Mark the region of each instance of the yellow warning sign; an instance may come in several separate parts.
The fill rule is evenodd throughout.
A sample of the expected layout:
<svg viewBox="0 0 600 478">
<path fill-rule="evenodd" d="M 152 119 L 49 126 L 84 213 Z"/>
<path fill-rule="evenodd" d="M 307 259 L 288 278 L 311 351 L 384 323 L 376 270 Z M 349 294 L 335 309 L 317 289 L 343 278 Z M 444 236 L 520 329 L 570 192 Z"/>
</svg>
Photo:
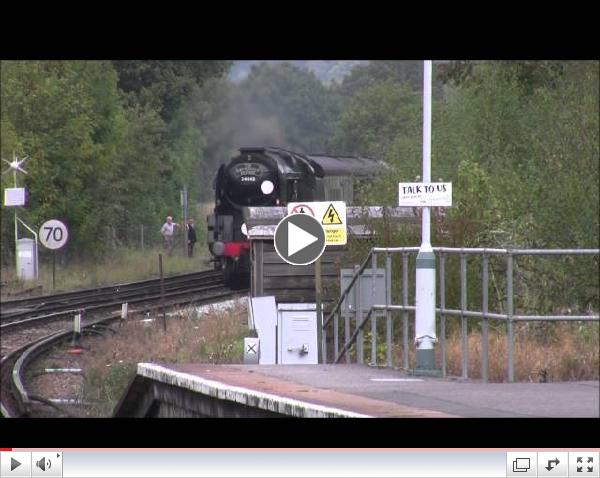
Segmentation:
<svg viewBox="0 0 600 478">
<path fill-rule="evenodd" d="M 321 224 L 325 232 L 326 245 L 343 245 L 347 243 L 347 224 L 346 203 L 343 201 L 318 201 L 299 203 L 301 202 L 291 202 L 287 204 L 287 214 L 305 213 L 311 215 L 317 219 L 321 219 Z"/>
<path fill-rule="evenodd" d="M 322 222 L 322 224 L 326 225 L 335 224 L 342 224 L 342 222 L 338 213 L 335 209 L 333 205 L 334 204 L 330 204 L 326 212 L 323 217 Z"/>
<path fill-rule="evenodd" d="M 325 229 L 326 237 L 326 244 L 334 245 L 341 244 L 341 245 L 346 244 L 347 240 L 346 237 L 346 233 L 345 229 L 341 228 L 337 228 L 335 229 Z"/>
</svg>

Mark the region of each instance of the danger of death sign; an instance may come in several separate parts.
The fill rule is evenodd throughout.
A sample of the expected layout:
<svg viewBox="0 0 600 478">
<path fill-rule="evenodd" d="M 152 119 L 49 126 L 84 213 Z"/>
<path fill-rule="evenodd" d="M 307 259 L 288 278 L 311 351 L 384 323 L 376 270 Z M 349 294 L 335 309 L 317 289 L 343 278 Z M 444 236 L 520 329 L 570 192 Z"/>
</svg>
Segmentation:
<svg viewBox="0 0 600 478">
<path fill-rule="evenodd" d="M 288 203 L 288 215 L 299 213 L 308 214 L 312 216 L 320 222 L 325 232 L 326 245 L 346 245 L 347 239 L 346 203 L 341 201 L 323 201 L 319 202 L 298 202 Z"/>
</svg>

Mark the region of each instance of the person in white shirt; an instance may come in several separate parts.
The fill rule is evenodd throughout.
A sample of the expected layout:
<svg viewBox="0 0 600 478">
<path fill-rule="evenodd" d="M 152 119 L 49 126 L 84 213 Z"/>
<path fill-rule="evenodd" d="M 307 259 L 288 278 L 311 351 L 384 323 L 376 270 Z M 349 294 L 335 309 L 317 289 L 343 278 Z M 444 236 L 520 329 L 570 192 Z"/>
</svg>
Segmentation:
<svg viewBox="0 0 600 478">
<path fill-rule="evenodd" d="M 160 232 L 164 239 L 165 250 L 166 250 L 168 255 L 171 257 L 174 246 L 174 236 L 175 228 L 179 225 L 173 222 L 173 218 L 171 216 L 167 216 L 166 221 L 161 228 Z"/>
</svg>

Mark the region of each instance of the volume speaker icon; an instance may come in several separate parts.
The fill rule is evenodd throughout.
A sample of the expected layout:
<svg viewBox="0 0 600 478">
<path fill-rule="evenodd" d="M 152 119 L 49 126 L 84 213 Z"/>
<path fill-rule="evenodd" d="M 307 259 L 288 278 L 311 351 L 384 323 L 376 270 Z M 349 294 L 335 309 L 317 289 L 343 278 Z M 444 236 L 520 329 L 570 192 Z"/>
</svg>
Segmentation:
<svg viewBox="0 0 600 478">
<path fill-rule="evenodd" d="M 49 459 L 45 459 L 45 457 L 43 457 L 38 461 L 36 463 L 36 467 L 40 468 L 43 471 L 47 470 L 46 469 L 46 468 L 50 469 L 51 467 L 51 460 Z"/>
</svg>

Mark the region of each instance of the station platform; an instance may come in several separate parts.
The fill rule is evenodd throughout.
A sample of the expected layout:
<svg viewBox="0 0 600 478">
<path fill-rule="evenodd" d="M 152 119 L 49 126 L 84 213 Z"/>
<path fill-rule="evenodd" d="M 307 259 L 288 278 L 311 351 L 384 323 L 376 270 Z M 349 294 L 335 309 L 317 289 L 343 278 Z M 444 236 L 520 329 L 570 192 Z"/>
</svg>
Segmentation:
<svg viewBox="0 0 600 478">
<path fill-rule="evenodd" d="M 143 364 L 138 364 L 137 375 L 115 410 L 115 417 L 240 417 L 393 418 L 511 417 L 598 417 L 600 413 L 600 386 L 598 382 L 520 383 L 484 383 L 473 381 L 410 376 L 403 372 L 358 365 L 224 365 L 198 364 Z"/>
</svg>

